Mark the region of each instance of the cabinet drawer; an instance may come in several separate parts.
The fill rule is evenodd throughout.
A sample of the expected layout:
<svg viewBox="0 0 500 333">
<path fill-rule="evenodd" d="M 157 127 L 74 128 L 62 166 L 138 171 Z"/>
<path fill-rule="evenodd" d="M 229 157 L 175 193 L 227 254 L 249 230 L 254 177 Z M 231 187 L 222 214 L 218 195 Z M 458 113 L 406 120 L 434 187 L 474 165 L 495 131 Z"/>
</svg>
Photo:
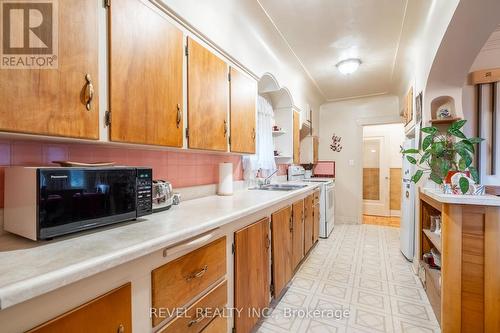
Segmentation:
<svg viewBox="0 0 500 333">
<path fill-rule="evenodd" d="M 164 328 L 159 331 L 159 333 L 197 333 L 202 331 L 205 326 L 210 326 L 212 319 L 216 320 L 219 314 L 223 313 L 224 308 L 227 303 L 227 283 L 225 280 L 224 282 L 204 296 L 187 310 L 185 314 L 175 319 Z M 217 331 L 218 333 L 224 332 L 226 330 Z"/>
<path fill-rule="evenodd" d="M 219 316 L 212 320 L 209 324 L 202 332 L 205 333 L 220 333 L 227 332 L 227 318 Z"/>
<path fill-rule="evenodd" d="M 131 284 L 129 283 L 95 299 L 54 319 L 31 330 L 27 333 L 65 333 L 69 332 L 82 333 L 91 332 L 95 333 L 116 332 L 124 332 L 122 333 L 132 332 L 131 317 Z"/>
<path fill-rule="evenodd" d="M 168 309 L 167 314 L 168 312 L 186 305 L 192 299 L 218 280 L 226 274 L 226 238 L 223 237 L 215 241 L 162 266 L 152 271 L 151 275 L 152 285 L 152 306 L 158 313 L 165 312 L 161 310 Z M 153 326 L 158 325 L 164 318 L 152 316 Z"/>
</svg>

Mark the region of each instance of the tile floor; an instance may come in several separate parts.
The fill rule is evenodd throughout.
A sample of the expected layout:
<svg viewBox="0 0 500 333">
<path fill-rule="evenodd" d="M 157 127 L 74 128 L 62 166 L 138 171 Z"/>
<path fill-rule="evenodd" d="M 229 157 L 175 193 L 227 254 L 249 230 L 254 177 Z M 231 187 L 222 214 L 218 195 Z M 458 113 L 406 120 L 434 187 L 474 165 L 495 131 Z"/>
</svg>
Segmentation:
<svg viewBox="0 0 500 333">
<path fill-rule="evenodd" d="M 292 281 L 288 290 L 274 310 L 258 329 L 257 333 L 301 332 L 319 333 L 340 332 L 394 332 L 417 333 L 440 332 L 439 326 L 420 282 L 411 270 L 411 264 L 404 259 L 399 250 L 399 229 L 388 227 L 369 225 L 337 225 L 329 239 L 320 241 L 311 254 L 302 265 Z"/>
</svg>

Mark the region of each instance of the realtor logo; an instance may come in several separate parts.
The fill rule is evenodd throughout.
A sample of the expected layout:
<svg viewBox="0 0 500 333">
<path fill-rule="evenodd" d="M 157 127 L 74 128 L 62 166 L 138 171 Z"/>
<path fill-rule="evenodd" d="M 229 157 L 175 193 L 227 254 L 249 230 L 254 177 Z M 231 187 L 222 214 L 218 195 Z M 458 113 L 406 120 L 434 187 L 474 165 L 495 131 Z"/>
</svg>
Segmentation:
<svg viewBox="0 0 500 333">
<path fill-rule="evenodd" d="M 0 69 L 56 69 L 58 66 L 58 5 L 57 0 L 0 0 L 0 20 L 1 50 Z"/>
</svg>

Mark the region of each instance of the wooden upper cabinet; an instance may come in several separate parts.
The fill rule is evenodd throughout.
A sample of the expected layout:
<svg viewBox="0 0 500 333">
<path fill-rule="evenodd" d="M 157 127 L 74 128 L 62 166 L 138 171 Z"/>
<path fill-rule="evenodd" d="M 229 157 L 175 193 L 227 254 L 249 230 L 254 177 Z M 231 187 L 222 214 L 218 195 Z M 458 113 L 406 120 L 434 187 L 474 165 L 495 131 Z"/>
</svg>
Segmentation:
<svg viewBox="0 0 500 333">
<path fill-rule="evenodd" d="M 262 220 L 236 232 L 235 237 L 234 272 L 234 292 L 235 308 L 243 310 L 239 316 L 235 316 L 235 328 L 237 333 L 250 333 L 259 319 L 258 316 L 252 315 L 252 311 L 257 310 L 263 310 L 268 307 L 269 303 L 270 271 L 269 255 L 270 255 L 269 219 L 266 218 Z"/>
<path fill-rule="evenodd" d="M 315 136 L 314 138 L 313 136 L 313 163 L 316 164 L 318 162 L 319 158 L 319 152 L 318 154 L 319 146 L 319 138 Z"/>
<path fill-rule="evenodd" d="M 231 76 L 230 85 L 230 115 L 231 129 L 230 133 L 231 137 L 231 152 L 254 154 L 256 149 L 256 107 L 257 85 L 255 80 L 235 69 L 231 67 L 230 72 Z"/>
<path fill-rule="evenodd" d="M 272 246 L 273 266 L 272 270 L 273 274 L 274 294 L 275 298 L 278 298 L 287 284 L 291 280 L 292 274 L 292 230 L 291 209 L 290 205 L 272 214 Z"/>
<path fill-rule="evenodd" d="M 221 59 L 204 47 L 192 39 L 188 38 L 188 136 L 188 144 L 189 148 L 221 151 L 227 151 L 229 126 L 228 118 L 229 81 L 228 78 L 228 65 Z"/>
<path fill-rule="evenodd" d="M 131 284 L 129 283 L 112 291 L 89 302 L 27 332 L 30 333 L 65 333 L 69 332 L 80 333 L 94 332 L 96 333 L 115 332 L 132 333 Z"/>
<path fill-rule="evenodd" d="M 297 267 L 300 262 L 304 257 L 304 200 L 300 200 L 292 204 L 293 215 L 292 218 L 293 227 L 292 228 L 292 270 L 294 271 Z"/>
<path fill-rule="evenodd" d="M 96 2 L 84 0 L 67 0 L 58 2 L 58 28 L 51 30 L 59 32 L 53 39 L 57 42 L 49 58 L 54 59 L 52 55 L 57 56 L 57 66 L 50 68 L 36 69 L 18 68 L 0 68 L 0 130 L 4 131 L 92 139 L 98 139 L 99 135 L 98 60 L 98 6 Z M 49 43 L 51 36 L 37 30 L 37 37 L 42 41 Z"/>
<path fill-rule="evenodd" d="M 300 117 L 298 112 L 294 111 L 293 112 L 293 163 L 296 164 L 300 164 Z"/>
<path fill-rule="evenodd" d="M 183 146 L 183 79 L 182 75 L 183 61 L 183 33 L 172 25 L 161 11 L 148 1 L 140 0 L 120 0 L 111 4 L 109 17 L 110 31 L 110 102 L 111 118 L 110 139 L 114 141 L 179 147 Z"/>
</svg>

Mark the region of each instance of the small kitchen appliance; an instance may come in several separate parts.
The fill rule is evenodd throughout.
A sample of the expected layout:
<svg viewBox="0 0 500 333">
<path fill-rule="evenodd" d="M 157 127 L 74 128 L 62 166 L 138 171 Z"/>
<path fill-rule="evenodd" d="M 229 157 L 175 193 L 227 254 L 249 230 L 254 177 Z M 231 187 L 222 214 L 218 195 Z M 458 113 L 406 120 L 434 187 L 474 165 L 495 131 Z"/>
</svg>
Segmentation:
<svg viewBox="0 0 500 333">
<path fill-rule="evenodd" d="M 152 206 L 153 212 L 158 212 L 170 209 L 173 203 L 173 192 L 171 183 L 167 181 L 163 180 L 153 180 L 153 195 Z"/>
<path fill-rule="evenodd" d="M 111 224 L 135 219 L 152 213 L 152 168 L 117 167 L 11 167 L 5 169 L 4 229 L 11 232 L 33 240 L 49 239 L 58 236 Z"/>
</svg>

